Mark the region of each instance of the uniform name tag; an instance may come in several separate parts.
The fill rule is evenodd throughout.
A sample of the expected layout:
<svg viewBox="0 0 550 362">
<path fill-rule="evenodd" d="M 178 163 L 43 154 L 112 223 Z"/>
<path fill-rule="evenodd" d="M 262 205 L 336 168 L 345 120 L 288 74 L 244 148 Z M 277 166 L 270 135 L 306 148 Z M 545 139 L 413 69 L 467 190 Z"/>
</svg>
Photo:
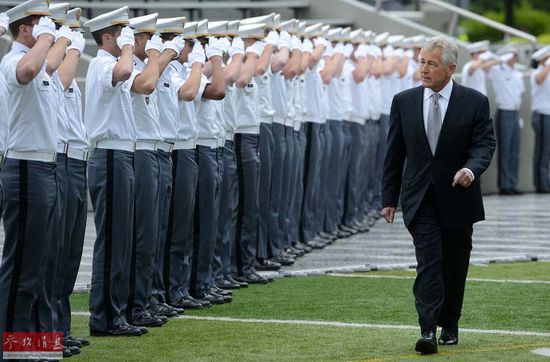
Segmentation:
<svg viewBox="0 0 550 362">
<path fill-rule="evenodd" d="M 49 81 L 44 80 L 43 83 L 44 86 L 49 86 Z"/>
<path fill-rule="evenodd" d="M 72 88 L 70 88 L 68 89 L 69 93 L 74 93 L 74 89 Z"/>
<path fill-rule="evenodd" d="M 248 84 L 247 87 L 249 88 L 253 88 L 253 84 Z"/>
<path fill-rule="evenodd" d="M 145 101 L 148 106 L 150 101 L 149 97 L 145 97 Z"/>
<path fill-rule="evenodd" d="M 170 87 L 169 83 L 163 83 L 164 85 L 164 87 L 169 88 Z"/>
</svg>

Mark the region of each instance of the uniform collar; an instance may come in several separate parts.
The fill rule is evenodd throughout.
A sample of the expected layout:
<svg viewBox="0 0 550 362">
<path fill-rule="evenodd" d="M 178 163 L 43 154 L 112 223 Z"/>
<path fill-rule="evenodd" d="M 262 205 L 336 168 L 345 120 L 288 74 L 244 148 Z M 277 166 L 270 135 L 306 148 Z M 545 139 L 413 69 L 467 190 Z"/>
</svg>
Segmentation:
<svg viewBox="0 0 550 362">
<path fill-rule="evenodd" d="M 452 94 L 453 85 L 453 81 L 452 78 L 442 90 L 438 92 L 442 98 L 448 101 L 450 100 L 451 92 Z M 432 89 L 428 88 L 424 88 L 424 101 L 428 100 L 435 93 Z"/>
<path fill-rule="evenodd" d="M 18 52 L 22 52 L 26 53 L 31 50 L 29 48 L 23 44 L 16 41 L 13 41 L 12 48 L 12 50 Z"/>
<path fill-rule="evenodd" d="M 99 49 L 97 53 L 97 56 L 100 57 L 110 57 L 115 59 L 116 60 L 118 58 L 103 49 Z"/>
<path fill-rule="evenodd" d="M 140 68 L 144 68 L 146 65 L 146 63 L 142 61 L 135 55 L 133 55 L 133 59 L 135 64 L 139 66 Z"/>
</svg>

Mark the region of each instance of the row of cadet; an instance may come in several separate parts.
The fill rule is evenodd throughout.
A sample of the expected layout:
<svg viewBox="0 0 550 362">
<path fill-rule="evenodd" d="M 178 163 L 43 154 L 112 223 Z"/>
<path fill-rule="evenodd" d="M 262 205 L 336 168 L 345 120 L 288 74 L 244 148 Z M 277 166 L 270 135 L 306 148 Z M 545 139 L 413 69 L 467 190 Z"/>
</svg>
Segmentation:
<svg viewBox="0 0 550 362">
<path fill-rule="evenodd" d="M 495 124 L 497 132 L 498 170 L 498 186 L 500 195 L 518 195 L 522 193 L 517 189 L 520 146 L 520 132 L 523 125 L 523 121 L 520 116 L 520 110 L 522 103 L 522 96 L 525 90 L 522 67 L 518 63 L 520 50 L 516 44 L 509 44 L 500 48 L 497 55 L 489 50 L 490 41 L 481 41 L 467 46 L 472 58 L 462 69 L 461 83 L 487 95 L 487 79 L 492 82 L 497 109 L 495 117 Z M 532 113 L 531 120 L 534 136 L 533 177 L 536 193 L 550 193 L 550 144 L 547 140 L 550 135 L 550 56 L 550 45 L 541 47 L 530 56 L 536 68 L 530 73 L 531 107 Z"/>
</svg>

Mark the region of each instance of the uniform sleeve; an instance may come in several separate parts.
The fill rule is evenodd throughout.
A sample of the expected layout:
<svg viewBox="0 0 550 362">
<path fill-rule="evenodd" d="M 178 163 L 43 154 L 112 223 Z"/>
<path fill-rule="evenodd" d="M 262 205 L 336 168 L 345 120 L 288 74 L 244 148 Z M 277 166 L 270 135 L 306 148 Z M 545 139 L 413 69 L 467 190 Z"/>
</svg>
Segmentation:
<svg viewBox="0 0 550 362">
<path fill-rule="evenodd" d="M 201 100 L 202 98 L 202 96 L 205 90 L 207 85 L 211 83 L 205 75 L 202 75 L 201 78 L 199 89 L 197 93 L 197 95 L 194 100 L 197 101 Z"/>
<path fill-rule="evenodd" d="M 24 54 L 23 53 L 13 56 L 8 59 L 4 59 L 4 63 L 2 68 L 5 84 L 7 84 L 8 88 L 19 86 L 23 86 L 17 81 L 17 65 L 19 61 L 20 61 Z"/>
<path fill-rule="evenodd" d="M 98 59 L 98 63 L 96 68 L 98 73 L 97 77 L 100 81 L 101 86 L 107 89 L 112 89 L 114 88 L 112 83 L 113 79 L 113 72 L 116 65 L 116 60 L 105 57 L 101 58 L 103 59 Z M 115 85 L 116 88 L 124 82 L 120 82 Z"/>
<path fill-rule="evenodd" d="M 141 71 L 140 71 L 135 68 L 134 68 L 130 77 L 127 81 L 124 82 L 124 86 L 128 88 L 130 90 L 132 87 L 135 80 L 137 76 L 141 74 Z"/>
<path fill-rule="evenodd" d="M 7 143 L 7 129 L 8 129 L 7 125 L 8 119 L 7 115 L 9 114 L 8 103 L 8 95 L 7 84 L 4 78 L 0 72 L 0 114 L 5 115 L 0 118 L 0 145 L 5 146 L 1 148 L 5 148 Z M 4 152 L 6 149 L 0 149 L 0 152 Z"/>
</svg>

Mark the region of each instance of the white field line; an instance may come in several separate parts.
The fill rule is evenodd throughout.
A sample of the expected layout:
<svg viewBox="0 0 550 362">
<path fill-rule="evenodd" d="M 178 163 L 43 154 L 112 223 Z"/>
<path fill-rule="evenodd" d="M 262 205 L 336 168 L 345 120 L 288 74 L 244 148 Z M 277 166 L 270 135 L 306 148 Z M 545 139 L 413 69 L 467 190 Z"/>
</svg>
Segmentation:
<svg viewBox="0 0 550 362">
<path fill-rule="evenodd" d="M 180 316 L 174 318 L 179 319 L 206 321 L 228 322 L 241 323 L 266 324 L 295 325 L 333 327 L 368 329 L 383 329 L 412 330 L 417 331 L 420 327 L 412 325 L 384 324 L 360 323 L 352 323 L 332 321 L 298 320 L 262 319 L 249 318 L 244 319 L 240 318 L 222 317 L 190 316 Z M 483 329 L 461 328 L 460 332 L 496 335 L 527 336 L 550 338 L 550 332 L 521 331 L 513 330 L 501 330 Z M 72 315 L 85 316 L 89 316 L 89 312 L 72 312 Z"/>
<path fill-rule="evenodd" d="M 550 281 L 530 280 L 524 280 L 502 279 L 496 279 L 474 278 L 467 278 L 467 281 L 472 282 L 489 282 L 493 283 L 514 284 L 550 284 Z M 384 279 L 415 279 L 415 276 L 402 276 L 380 275 L 367 275 L 347 274 L 331 273 L 327 273 L 328 276 L 339 277 L 361 278 Z"/>
</svg>

